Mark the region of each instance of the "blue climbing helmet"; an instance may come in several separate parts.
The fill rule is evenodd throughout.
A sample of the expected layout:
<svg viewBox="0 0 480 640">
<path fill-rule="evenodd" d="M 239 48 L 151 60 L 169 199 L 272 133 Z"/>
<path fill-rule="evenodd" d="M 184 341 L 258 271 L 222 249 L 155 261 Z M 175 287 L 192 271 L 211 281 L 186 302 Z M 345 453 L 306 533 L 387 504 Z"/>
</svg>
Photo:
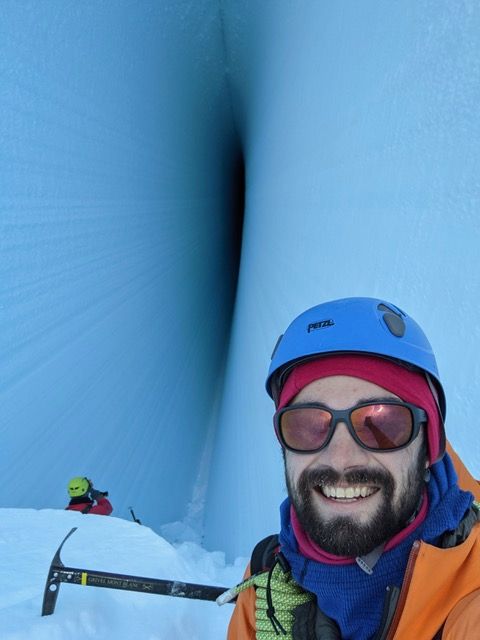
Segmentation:
<svg viewBox="0 0 480 640">
<path fill-rule="evenodd" d="M 281 390 L 290 371 L 299 364 L 329 354 L 358 352 L 387 358 L 405 366 L 423 371 L 430 387 L 434 386 L 438 397 L 438 408 L 444 422 L 446 411 L 445 393 L 439 378 L 438 369 L 431 345 L 419 325 L 409 316 L 395 305 L 379 299 L 360 297 L 351 297 L 328 302 L 312 307 L 294 319 L 285 332 L 278 340 L 273 353 L 266 383 L 267 391 L 277 405 Z"/>
</svg>

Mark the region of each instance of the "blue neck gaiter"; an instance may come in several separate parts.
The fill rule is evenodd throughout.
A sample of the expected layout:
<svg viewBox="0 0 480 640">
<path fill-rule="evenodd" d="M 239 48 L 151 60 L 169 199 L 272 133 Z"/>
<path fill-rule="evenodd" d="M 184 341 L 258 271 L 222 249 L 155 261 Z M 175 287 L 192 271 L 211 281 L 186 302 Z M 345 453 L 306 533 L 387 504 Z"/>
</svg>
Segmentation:
<svg viewBox="0 0 480 640">
<path fill-rule="evenodd" d="M 309 559 L 299 553 L 298 546 L 290 520 L 290 500 L 286 499 L 280 507 L 281 519 L 280 543 L 282 552 L 290 563 L 293 576 L 300 585 L 317 596 L 317 603 L 322 612 L 337 622 L 343 640 L 370 640 L 375 634 L 380 624 L 387 586 L 401 587 L 413 541 L 420 540 L 434 544 L 444 532 L 455 529 L 472 503 L 473 497 L 471 493 L 463 491 L 457 486 L 457 476 L 450 458 L 447 453 L 442 460 L 431 467 L 431 476 L 428 484 L 429 508 L 426 518 L 410 535 L 393 548 L 383 553 L 373 569 L 372 576 L 365 573 L 356 563 L 345 565 L 326 564 Z"/>
</svg>

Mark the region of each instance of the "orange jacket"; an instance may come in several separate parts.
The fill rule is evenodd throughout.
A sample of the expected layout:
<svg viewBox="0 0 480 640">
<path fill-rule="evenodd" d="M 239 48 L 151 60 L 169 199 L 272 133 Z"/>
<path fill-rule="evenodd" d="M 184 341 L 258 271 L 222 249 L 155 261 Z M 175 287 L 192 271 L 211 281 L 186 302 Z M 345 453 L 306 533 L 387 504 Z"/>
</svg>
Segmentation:
<svg viewBox="0 0 480 640">
<path fill-rule="evenodd" d="M 386 640 L 431 640 L 445 622 L 441 640 L 474 640 L 480 637 L 480 521 L 473 528 L 467 539 L 458 546 L 446 549 L 438 548 L 423 542 L 416 542 L 412 549 L 395 615 L 389 630 Z M 239 594 L 229 627 L 227 640 L 255 640 L 255 589 L 249 588 Z M 476 500 L 480 500 L 480 485 L 470 474 L 451 447 L 447 444 L 447 450 L 453 460 L 459 479 L 458 483 L 461 488 L 472 492 Z M 250 574 L 247 567 L 246 576 Z"/>
</svg>

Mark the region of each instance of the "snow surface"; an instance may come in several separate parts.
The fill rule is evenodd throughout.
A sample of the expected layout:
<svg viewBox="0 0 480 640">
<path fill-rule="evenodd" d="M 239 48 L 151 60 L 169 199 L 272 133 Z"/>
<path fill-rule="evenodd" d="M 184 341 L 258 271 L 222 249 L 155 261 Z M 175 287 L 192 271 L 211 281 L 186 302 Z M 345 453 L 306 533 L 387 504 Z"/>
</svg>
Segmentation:
<svg viewBox="0 0 480 640">
<path fill-rule="evenodd" d="M 219 606 L 215 603 L 163 596 L 65 584 L 61 584 L 54 615 L 41 617 L 43 590 L 52 558 L 61 541 L 73 526 L 78 528 L 65 544 L 60 557 L 66 566 L 157 578 L 170 579 L 228 587 L 240 581 L 245 567 L 245 559 L 240 559 L 233 565 L 226 565 L 223 552 L 208 553 L 195 543 L 184 542 L 174 546 L 145 526 L 117 518 L 54 510 L 0 509 L 0 636 L 2 640 L 84 640 L 89 638 L 115 640 L 219 640 L 225 638 L 232 605 Z"/>
</svg>

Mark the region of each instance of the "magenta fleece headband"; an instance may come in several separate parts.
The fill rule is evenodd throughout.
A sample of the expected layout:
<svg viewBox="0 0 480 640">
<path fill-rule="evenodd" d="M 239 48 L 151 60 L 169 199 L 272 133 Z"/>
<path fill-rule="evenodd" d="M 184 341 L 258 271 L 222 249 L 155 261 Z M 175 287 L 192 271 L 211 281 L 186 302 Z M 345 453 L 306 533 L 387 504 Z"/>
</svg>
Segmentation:
<svg viewBox="0 0 480 640">
<path fill-rule="evenodd" d="M 278 409 L 287 405 L 305 386 L 318 379 L 336 375 L 343 375 L 355 377 L 374 383 L 393 393 L 405 401 L 416 405 L 424 409 L 428 416 L 428 423 L 427 427 L 429 459 L 431 464 L 437 460 L 440 452 L 441 429 L 440 420 L 437 404 L 426 378 L 422 373 L 408 369 L 389 360 L 374 356 L 345 354 L 339 355 L 326 356 L 301 364 L 294 368 L 284 384 L 280 395 Z"/>
</svg>

